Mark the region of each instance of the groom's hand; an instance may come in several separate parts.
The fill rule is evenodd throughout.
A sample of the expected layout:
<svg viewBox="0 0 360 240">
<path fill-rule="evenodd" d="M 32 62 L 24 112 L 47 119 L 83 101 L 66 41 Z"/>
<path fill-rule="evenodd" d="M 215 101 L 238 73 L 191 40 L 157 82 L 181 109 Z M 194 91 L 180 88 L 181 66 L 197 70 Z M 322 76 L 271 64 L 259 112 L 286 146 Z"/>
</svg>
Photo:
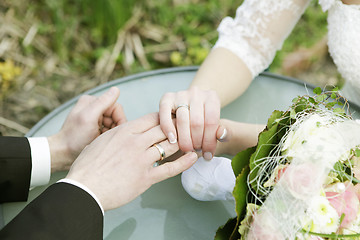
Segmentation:
<svg viewBox="0 0 360 240">
<path fill-rule="evenodd" d="M 88 144 L 101 134 L 114 127 L 126 122 L 126 118 L 122 106 L 116 102 L 120 93 L 118 88 L 112 87 L 105 93 L 99 97 L 87 95 L 81 96 L 76 104 L 67 117 L 60 131 L 56 134 L 48 138 L 50 148 L 52 163 L 51 161 L 52 172 L 62 170 L 68 170 L 73 162 L 83 149 Z"/>
<path fill-rule="evenodd" d="M 160 159 L 160 151 L 152 144 L 159 143 L 160 147 L 164 149 L 166 156 L 170 156 L 179 150 L 178 145 L 169 143 L 159 125 L 159 118 L 157 113 L 147 115 L 139 119 L 118 126 L 102 134 L 83 150 L 72 166 L 66 178 L 80 182 L 90 189 L 96 195 L 104 209 L 107 210 L 119 207 L 129 202 L 145 191 L 153 184 L 174 176 L 189 168 L 197 159 L 196 153 L 189 153 L 172 162 L 167 162 L 154 168 L 154 163 Z"/>
</svg>

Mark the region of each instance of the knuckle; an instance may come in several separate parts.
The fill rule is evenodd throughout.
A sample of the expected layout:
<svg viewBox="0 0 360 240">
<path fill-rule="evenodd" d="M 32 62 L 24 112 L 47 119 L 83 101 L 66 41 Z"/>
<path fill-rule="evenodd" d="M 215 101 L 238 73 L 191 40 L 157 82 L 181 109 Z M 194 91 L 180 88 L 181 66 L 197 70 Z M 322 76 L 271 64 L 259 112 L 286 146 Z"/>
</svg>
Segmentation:
<svg viewBox="0 0 360 240">
<path fill-rule="evenodd" d="M 196 94 L 200 92 L 200 89 L 196 86 L 193 87 L 192 86 L 190 90 L 189 90 L 192 94 Z"/>
<path fill-rule="evenodd" d="M 81 114 L 77 116 L 77 122 L 79 125 L 80 126 L 88 125 L 89 122 L 91 122 L 90 118 L 83 114 Z"/>
<path fill-rule="evenodd" d="M 194 140 L 193 143 L 193 148 L 196 150 L 200 150 L 202 148 L 202 144 L 201 140 Z"/>
<path fill-rule="evenodd" d="M 162 98 L 162 100 L 167 100 L 165 99 L 173 98 L 174 94 L 173 92 L 168 92 L 164 94 Z"/>
<path fill-rule="evenodd" d="M 216 102 L 220 102 L 217 92 L 214 90 L 208 90 L 207 93 L 208 97 L 214 101 Z"/>
<path fill-rule="evenodd" d="M 177 97 L 180 98 L 186 98 L 188 95 L 188 91 L 180 91 L 177 93 Z"/>
<path fill-rule="evenodd" d="M 193 150 L 193 145 L 191 143 L 188 143 L 184 144 L 179 144 L 180 149 L 184 152 L 188 152 Z"/>
<path fill-rule="evenodd" d="M 167 106 L 171 105 L 170 101 L 162 100 L 164 101 L 160 101 L 159 106 L 160 109 L 166 108 Z"/>
<path fill-rule="evenodd" d="M 199 130 L 197 129 L 202 129 L 204 125 L 204 122 L 197 118 L 195 118 L 191 120 L 191 128 L 195 129 Z"/>
<path fill-rule="evenodd" d="M 78 99 L 78 103 L 86 103 L 90 101 L 91 99 L 92 101 L 92 97 L 89 95 L 84 95 L 80 96 L 80 98 Z"/>
<path fill-rule="evenodd" d="M 206 119 L 205 122 L 205 128 L 217 128 L 219 124 L 219 119 L 213 118 L 208 118 L 210 119 Z"/>
</svg>

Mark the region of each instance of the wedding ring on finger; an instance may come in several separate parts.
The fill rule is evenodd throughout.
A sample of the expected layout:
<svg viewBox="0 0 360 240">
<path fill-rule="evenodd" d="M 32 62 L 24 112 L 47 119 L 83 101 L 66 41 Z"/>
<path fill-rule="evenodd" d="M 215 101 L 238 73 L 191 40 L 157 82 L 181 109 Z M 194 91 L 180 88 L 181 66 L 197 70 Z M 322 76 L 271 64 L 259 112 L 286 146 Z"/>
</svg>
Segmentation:
<svg viewBox="0 0 360 240">
<path fill-rule="evenodd" d="M 157 143 L 153 145 L 158 150 L 160 154 L 160 158 L 159 161 L 162 161 L 166 156 L 166 154 L 164 148 L 159 144 Z"/>
<path fill-rule="evenodd" d="M 188 104 L 180 104 L 176 106 L 175 111 L 176 112 L 179 108 L 184 107 L 188 109 L 189 111 L 190 109 L 190 108 Z"/>
</svg>

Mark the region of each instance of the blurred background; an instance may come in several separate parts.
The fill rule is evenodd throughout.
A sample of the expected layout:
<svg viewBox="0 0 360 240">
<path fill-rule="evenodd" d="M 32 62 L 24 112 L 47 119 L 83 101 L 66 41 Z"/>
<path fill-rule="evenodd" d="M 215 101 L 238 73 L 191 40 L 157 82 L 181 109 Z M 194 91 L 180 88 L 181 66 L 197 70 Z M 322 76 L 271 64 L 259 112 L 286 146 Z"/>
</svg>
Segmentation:
<svg viewBox="0 0 360 240">
<path fill-rule="evenodd" d="M 22 136 L 39 120 L 58 106 L 81 93 L 98 85 L 124 76 L 149 70 L 179 66 L 200 65 L 216 42 L 218 34 L 216 29 L 223 17 L 235 15 L 236 9 L 242 1 L 224 0 L 73 0 L 0 0 L 0 134 L 5 135 Z M 310 5 L 270 67 L 269 71 L 297 78 L 320 86 L 331 85 L 342 86 L 343 81 L 327 52 L 326 40 L 327 30 L 326 15 L 315 0 Z"/>
</svg>

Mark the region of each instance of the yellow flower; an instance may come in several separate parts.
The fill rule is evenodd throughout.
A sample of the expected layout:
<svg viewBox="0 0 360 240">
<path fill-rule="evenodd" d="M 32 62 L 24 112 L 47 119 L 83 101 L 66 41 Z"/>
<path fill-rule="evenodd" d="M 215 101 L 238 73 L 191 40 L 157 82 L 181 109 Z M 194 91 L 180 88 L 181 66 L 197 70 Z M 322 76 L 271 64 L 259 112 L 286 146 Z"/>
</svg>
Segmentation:
<svg viewBox="0 0 360 240">
<path fill-rule="evenodd" d="M 0 62 L 0 91 L 1 89 L 2 93 L 6 93 L 15 82 L 15 78 L 19 75 L 21 74 L 21 70 L 19 67 L 15 66 L 14 62 L 11 60 L 7 60 L 4 62 Z"/>
<path fill-rule="evenodd" d="M 319 233 L 330 234 L 337 231 L 340 225 L 340 220 L 339 216 L 337 212 L 330 204 L 326 197 L 322 196 L 317 196 L 312 200 L 309 208 L 307 212 L 307 216 L 311 219 L 304 227 L 308 228 L 304 230 L 308 230 L 310 231 Z"/>
</svg>

